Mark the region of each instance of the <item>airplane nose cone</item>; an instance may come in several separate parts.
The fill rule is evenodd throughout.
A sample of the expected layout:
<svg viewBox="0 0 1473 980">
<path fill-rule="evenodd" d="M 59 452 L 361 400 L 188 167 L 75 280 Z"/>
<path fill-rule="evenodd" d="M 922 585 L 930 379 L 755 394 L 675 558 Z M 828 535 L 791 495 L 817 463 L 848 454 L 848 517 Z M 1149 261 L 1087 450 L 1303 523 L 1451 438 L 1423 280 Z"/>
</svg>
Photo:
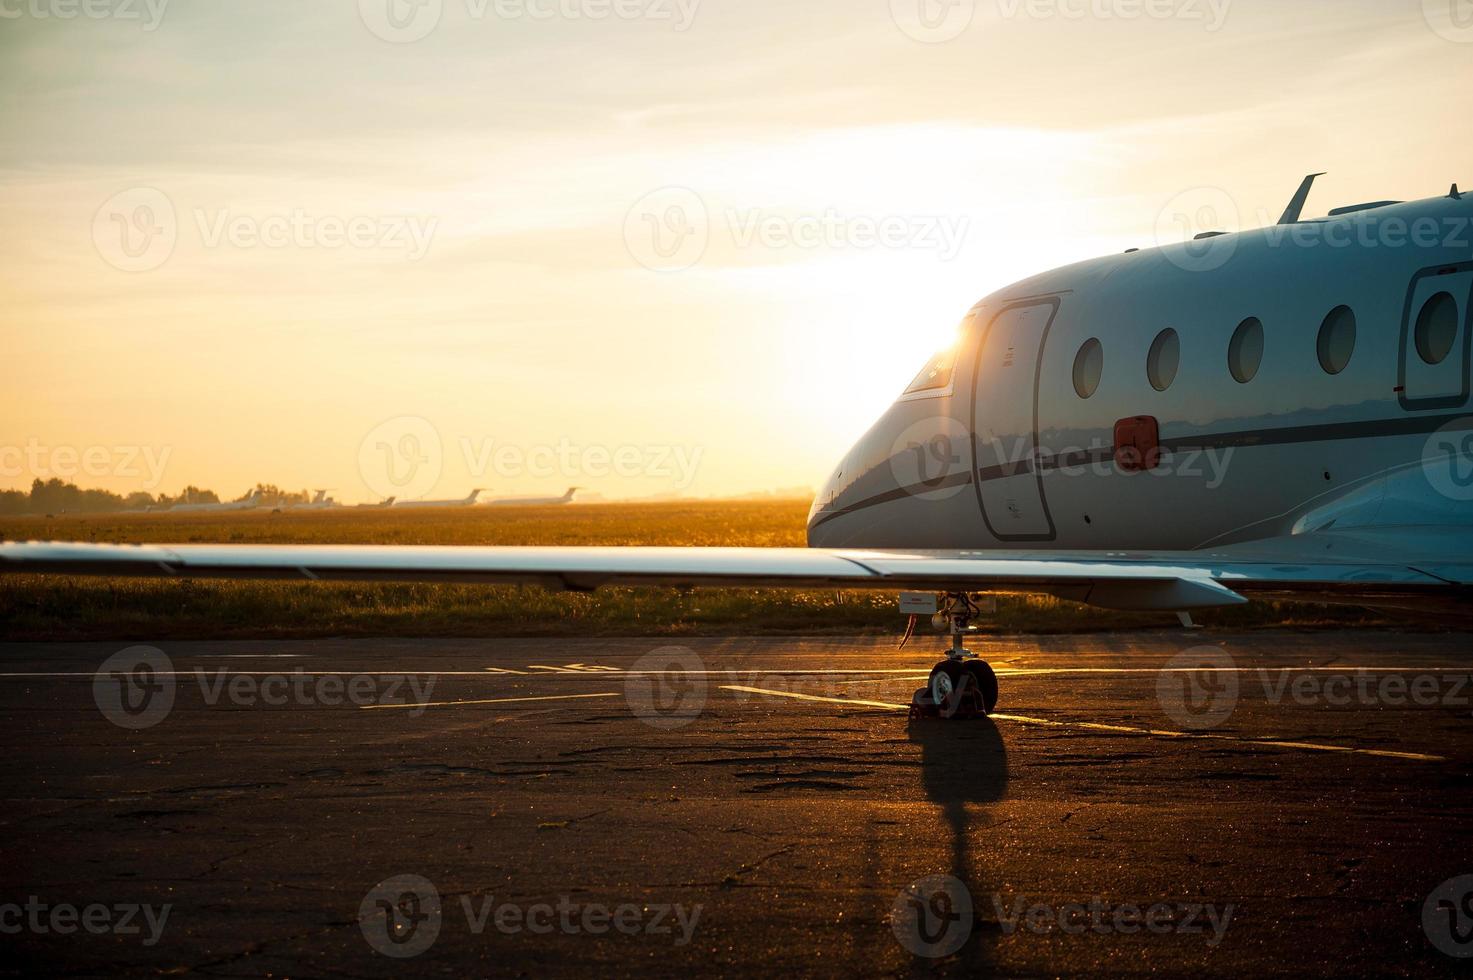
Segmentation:
<svg viewBox="0 0 1473 980">
<path fill-rule="evenodd" d="M 815 548 L 824 546 L 818 532 L 818 518 L 822 509 L 822 503 L 827 497 L 827 487 L 813 501 L 808 514 L 806 524 L 806 538 L 808 547 Z"/>
</svg>

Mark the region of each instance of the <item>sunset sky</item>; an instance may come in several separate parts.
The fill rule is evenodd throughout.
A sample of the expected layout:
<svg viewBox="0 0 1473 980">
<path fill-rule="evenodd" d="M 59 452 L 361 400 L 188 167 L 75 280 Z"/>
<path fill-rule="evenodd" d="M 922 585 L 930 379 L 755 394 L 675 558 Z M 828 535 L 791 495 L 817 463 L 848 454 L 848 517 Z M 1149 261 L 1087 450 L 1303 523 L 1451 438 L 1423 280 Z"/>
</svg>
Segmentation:
<svg viewBox="0 0 1473 980">
<path fill-rule="evenodd" d="M 404 497 L 558 493 L 576 483 L 609 497 L 736 493 L 816 484 L 985 294 L 1024 276 L 1082 258 L 1181 238 L 1162 217 L 1203 201 L 1233 203 L 1224 224 L 1248 228 L 1275 220 L 1305 173 L 1325 170 L 1309 212 L 1367 200 L 1426 197 L 1473 185 L 1473 5 L 1466 0 L 864 0 L 218 0 L 93 0 L 89 17 L 78 0 L 0 0 L 0 487 L 24 487 L 92 450 L 93 472 L 70 475 L 83 486 L 175 492 L 190 482 L 234 497 L 256 482 L 329 488 L 349 503 L 386 494 L 380 456 L 428 463 L 396 484 Z"/>
</svg>

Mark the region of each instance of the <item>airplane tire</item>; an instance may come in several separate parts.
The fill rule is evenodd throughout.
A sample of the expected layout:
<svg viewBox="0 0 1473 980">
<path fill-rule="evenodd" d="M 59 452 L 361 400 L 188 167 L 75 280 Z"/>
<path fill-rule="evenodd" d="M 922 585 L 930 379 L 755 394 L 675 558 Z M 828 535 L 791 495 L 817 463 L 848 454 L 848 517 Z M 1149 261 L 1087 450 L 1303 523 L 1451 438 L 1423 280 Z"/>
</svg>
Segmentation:
<svg viewBox="0 0 1473 980">
<path fill-rule="evenodd" d="M 948 661 L 937 664 L 932 670 L 925 690 L 940 716 L 947 719 L 965 719 L 993 713 L 999 699 L 999 685 L 995 673 L 989 664 L 981 661 Z"/>
<path fill-rule="evenodd" d="M 971 695 L 975 682 L 959 661 L 948 660 L 938 664 L 933 668 L 926 687 L 940 716 L 947 719 L 966 718 L 970 713 L 970 706 L 975 700 Z"/>
<path fill-rule="evenodd" d="M 988 663 L 979 660 L 964 662 L 964 671 L 972 679 L 973 689 L 980 695 L 982 712 L 986 715 L 991 715 L 995 710 L 999 700 L 999 682 L 993 669 Z"/>
</svg>

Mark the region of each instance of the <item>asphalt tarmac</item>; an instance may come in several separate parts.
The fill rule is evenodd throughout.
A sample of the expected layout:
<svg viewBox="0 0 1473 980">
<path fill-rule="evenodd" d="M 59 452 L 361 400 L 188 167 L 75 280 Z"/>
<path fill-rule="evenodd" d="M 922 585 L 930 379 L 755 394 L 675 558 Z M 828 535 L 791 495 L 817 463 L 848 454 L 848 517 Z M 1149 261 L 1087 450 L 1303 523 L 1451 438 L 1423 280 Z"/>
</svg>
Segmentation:
<svg viewBox="0 0 1473 980">
<path fill-rule="evenodd" d="M 998 716 L 977 722 L 908 721 L 906 708 L 942 643 L 864 639 L 315 641 L 0 645 L 0 950 L 0 971 L 10 975 L 392 976 L 789 975 L 1437 976 L 1468 972 L 1473 950 L 1473 819 L 1473 642 L 1451 633 L 1168 633 L 991 639 L 979 644 L 1002 678 Z"/>
</svg>

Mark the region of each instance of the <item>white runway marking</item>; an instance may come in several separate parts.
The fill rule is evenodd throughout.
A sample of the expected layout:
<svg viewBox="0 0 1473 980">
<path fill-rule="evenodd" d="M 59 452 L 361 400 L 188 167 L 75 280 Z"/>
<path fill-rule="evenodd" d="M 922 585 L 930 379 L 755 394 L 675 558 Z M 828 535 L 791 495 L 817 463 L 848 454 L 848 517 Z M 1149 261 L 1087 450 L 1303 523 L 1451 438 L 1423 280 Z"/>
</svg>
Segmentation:
<svg viewBox="0 0 1473 980">
<path fill-rule="evenodd" d="M 1169 738 L 1223 741 L 1245 745 L 1362 755 L 1418 761 L 1447 762 L 1446 757 L 1418 753 L 1356 748 L 1316 743 L 1274 740 L 1264 740 L 1208 733 L 1195 733 L 1148 729 L 1099 723 L 1063 721 L 1025 716 L 995 714 L 990 716 L 993 720 L 1061 728 L 1081 728 L 1091 730 Z M 910 705 L 819 696 L 741 686 L 723 686 L 721 689 L 811 701 L 908 711 Z"/>
<path fill-rule="evenodd" d="M 486 667 L 479 670 L 355 670 L 294 668 L 292 672 L 310 676 L 340 676 L 399 677 L 403 676 L 468 677 L 484 678 L 491 674 L 501 673 L 543 677 L 570 676 L 576 678 L 588 678 L 599 673 L 615 673 L 628 676 L 663 676 L 670 672 L 656 670 L 628 671 L 612 667 L 589 673 L 549 667 L 535 668 L 546 672 L 535 675 L 526 675 L 524 671 Z M 736 678 L 755 676 L 903 675 L 923 678 L 927 676 L 927 668 L 844 670 L 743 670 L 729 669 L 723 670 L 677 671 L 682 674 Z M 35 672 L 0 672 L 0 679 L 43 678 L 68 678 L 93 680 L 96 671 L 39 671 Z M 211 664 L 188 669 L 158 672 L 156 677 L 192 677 L 198 671 L 211 670 Z M 281 671 L 231 671 L 231 676 L 277 676 Z"/>
<path fill-rule="evenodd" d="M 619 697 L 618 693 L 609 692 L 605 693 L 525 697 L 435 702 L 422 702 L 385 703 L 359 706 L 363 710 L 390 709 L 422 709 L 432 707 L 462 706 L 554 701 Z"/>
</svg>

